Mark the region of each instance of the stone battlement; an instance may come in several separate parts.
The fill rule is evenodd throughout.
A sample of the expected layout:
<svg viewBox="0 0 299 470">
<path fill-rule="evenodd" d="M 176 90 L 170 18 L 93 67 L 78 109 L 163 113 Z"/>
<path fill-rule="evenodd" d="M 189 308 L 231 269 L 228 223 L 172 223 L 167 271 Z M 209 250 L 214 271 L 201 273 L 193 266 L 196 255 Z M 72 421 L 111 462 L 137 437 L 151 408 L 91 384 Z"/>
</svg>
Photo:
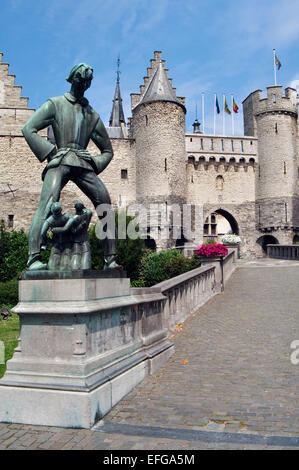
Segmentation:
<svg viewBox="0 0 299 470">
<path fill-rule="evenodd" d="M 247 107 L 250 102 L 253 107 L 253 112 L 255 116 L 260 114 L 270 112 L 281 113 L 292 113 L 297 116 L 298 112 L 297 107 L 297 91 L 294 89 L 289 87 L 285 89 L 285 95 L 283 96 L 282 92 L 282 88 L 281 84 L 276 86 L 271 86 L 267 87 L 267 97 L 263 99 L 261 90 L 257 90 L 250 94 L 243 102 L 243 106 Z"/>
<path fill-rule="evenodd" d="M 9 64 L 2 61 L 3 53 L 0 53 L 0 133 L 6 135 L 22 135 L 21 130 L 23 126 L 28 119 L 33 114 L 34 110 L 28 108 L 28 97 L 21 97 L 22 87 L 15 85 L 15 75 L 9 74 Z"/>
<path fill-rule="evenodd" d="M 225 172 L 227 171 L 231 171 L 232 167 L 236 171 L 245 170 L 243 171 L 248 171 L 248 167 L 256 168 L 257 164 L 256 159 L 252 157 L 225 157 L 223 156 L 211 157 L 188 155 L 187 164 L 193 165 L 195 170 L 204 170 L 209 171 L 212 167 L 214 171 L 218 172 L 221 166 Z"/>
</svg>

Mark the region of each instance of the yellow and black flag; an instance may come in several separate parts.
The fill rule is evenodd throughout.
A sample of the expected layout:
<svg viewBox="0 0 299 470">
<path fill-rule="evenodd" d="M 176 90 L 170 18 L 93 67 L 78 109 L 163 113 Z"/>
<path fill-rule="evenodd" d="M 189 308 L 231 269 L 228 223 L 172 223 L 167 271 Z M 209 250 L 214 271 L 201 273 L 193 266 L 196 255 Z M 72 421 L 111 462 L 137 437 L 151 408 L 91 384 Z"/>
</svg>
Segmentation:
<svg viewBox="0 0 299 470">
<path fill-rule="evenodd" d="M 225 96 L 224 106 L 224 110 L 227 114 L 231 115 L 231 112 L 228 106 L 226 99 L 226 98 Z"/>
</svg>

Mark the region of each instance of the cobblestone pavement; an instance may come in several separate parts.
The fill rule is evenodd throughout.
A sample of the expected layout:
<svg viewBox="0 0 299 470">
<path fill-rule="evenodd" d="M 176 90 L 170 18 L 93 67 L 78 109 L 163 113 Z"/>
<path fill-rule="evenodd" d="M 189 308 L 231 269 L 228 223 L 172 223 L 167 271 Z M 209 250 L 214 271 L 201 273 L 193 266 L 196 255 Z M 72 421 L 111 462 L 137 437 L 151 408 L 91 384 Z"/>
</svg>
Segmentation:
<svg viewBox="0 0 299 470">
<path fill-rule="evenodd" d="M 241 262 L 222 293 L 213 298 L 179 328 L 174 335 L 176 354 L 153 376 L 149 376 L 117 405 L 91 430 L 76 430 L 0 423 L 0 449 L 125 449 L 129 450 L 146 449 L 160 450 L 229 449 L 299 449 L 299 401 L 298 397 L 299 367 L 291 363 L 291 342 L 299 339 L 299 262 L 268 260 Z"/>
</svg>

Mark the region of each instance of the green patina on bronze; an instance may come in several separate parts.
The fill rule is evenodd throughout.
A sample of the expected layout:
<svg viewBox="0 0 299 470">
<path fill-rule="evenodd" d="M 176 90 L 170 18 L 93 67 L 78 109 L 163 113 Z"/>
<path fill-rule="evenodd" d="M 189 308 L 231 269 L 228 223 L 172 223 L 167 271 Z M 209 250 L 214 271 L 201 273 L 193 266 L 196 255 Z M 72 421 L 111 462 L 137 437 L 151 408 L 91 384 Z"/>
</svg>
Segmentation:
<svg viewBox="0 0 299 470">
<path fill-rule="evenodd" d="M 109 194 L 104 184 L 97 176 L 107 167 L 113 156 L 112 146 L 104 125 L 98 113 L 90 106 L 88 101 L 84 96 L 84 92 L 90 87 L 93 76 L 93 69 L 86 64 L 82 63 L 73 67 L 67 79 L 71 84 L 71 92 L 50 99 L 39 108 L 27 122 L 22 131 L 25 138 L 32 151 L 41 162 L 48 161 L 42 175 L 43 184 L 39 206 L 32 222 L 29 232 L 29 252 L 28 269 L 33 270 L 47 269 L 40 261 L 41 237 L 43 224 L 50 214 L 52 204 L 59 201 L 61 191 L 68 181 L 73 181 L 93 203 L 95 208 L 101 204 L 109 204 L 112 210 Z M 115 236 L 112 240 L 107 238 L 103 242 L 106 269 L 119 267 L 115 262 L 116 246 Z M 37 132 L 51 125 L 53 129 L 56 145 L 40 136 Z M 91 138 L 101 153 L 92 157 L 86 149 Z"/>
</svg>

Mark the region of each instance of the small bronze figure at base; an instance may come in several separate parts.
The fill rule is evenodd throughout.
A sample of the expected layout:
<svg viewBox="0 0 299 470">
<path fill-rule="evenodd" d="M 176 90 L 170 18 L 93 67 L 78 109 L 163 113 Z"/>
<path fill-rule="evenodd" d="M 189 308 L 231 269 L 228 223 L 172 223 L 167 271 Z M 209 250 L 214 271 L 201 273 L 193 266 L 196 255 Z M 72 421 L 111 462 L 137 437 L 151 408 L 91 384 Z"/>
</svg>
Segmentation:
<svg viewBox="0 0 299 470">
<path fill-rule="evenodd" d="M 42 245 L 41 249 L 46 249 L 48 242 L 47 234 L 50 229 L 52 233 L 52 247 L 48 265 L 40 264 L 40 269 L 47 269 L 53 271 L 86 270 L 91 268 L 91 261 L 90 248 L 88 240 L 88 229 L 92 214 L 92 211 L 85 208 L 82 200 L 76 200 L 75 205 L 76 214 L 72 216 L 62 213 L 61 203 L 52 203 L 51 210 L 52 214 L 44 223 L 41 234 L 42 240 Z"/>
</svg>

